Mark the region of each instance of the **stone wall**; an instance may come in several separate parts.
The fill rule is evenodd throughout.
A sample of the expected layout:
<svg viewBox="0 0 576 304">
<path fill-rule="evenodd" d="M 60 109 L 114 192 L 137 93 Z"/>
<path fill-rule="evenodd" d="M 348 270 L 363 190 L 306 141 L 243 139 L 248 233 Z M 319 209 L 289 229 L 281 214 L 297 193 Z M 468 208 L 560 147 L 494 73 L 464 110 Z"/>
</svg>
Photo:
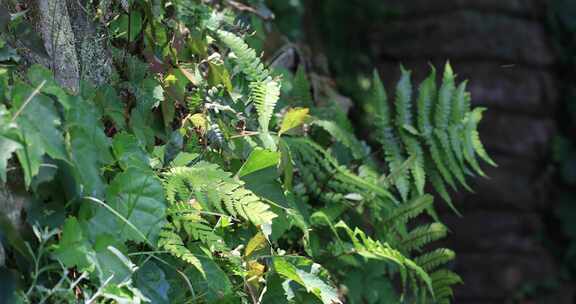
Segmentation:
<svg viewBox="0 0 576 304">
<path fill-rule="evenodd" d="M 546 10 L 545 1 L 529 0 L 384 0 L 394 13 L 392 18 L 375 24 L 370 38 L 372 50 L 382 76 L 389 88 L 399 76 L 398 66 L 400 62 L 413 71 L 414 80 L 420 82 L 428 71 L 429 62 L 440 68 L 448 58 L 461 79 L 470 79 L 469 85 L 475 104 L 489 107 L 481 126 L 481 134 L 488 149 L 500 166 L 496 168 L 486 168 L 490 179 L 476 180 L 474 187 L 477 193 L 460 195 L 457 200 L 464 217 L 460 218 L 446 211 L 444 218 L 453 231 L 448 242 L 459 253 L 455 267 L 466 283 L 456 290 L 456 303 L 511 303 L 528 283 L 540 283 L 556 275 L 558 270 L 552 258 L 537 239 L 544 225 L 541 210 L 552 207 L 549 195 L 550 170 L 547 165 L 551 141 L 555 132 L 554 116 L 558 90 L 554 72 L 555 56 L 544 25 Z M 541 301 L 545 303 L 572 303 L 570 288 Z"/>
</svg>

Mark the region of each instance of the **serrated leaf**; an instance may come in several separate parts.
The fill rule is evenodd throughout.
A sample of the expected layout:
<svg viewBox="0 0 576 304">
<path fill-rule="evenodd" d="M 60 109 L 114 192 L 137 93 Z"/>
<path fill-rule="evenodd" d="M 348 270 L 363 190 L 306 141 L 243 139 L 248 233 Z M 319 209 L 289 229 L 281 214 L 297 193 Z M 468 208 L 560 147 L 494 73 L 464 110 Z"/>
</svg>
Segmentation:
<svg viewBox="0 0 576 304">
<path fill-rule="evenodd" d="M 129 225 L 109 210 L 101 207 L 98 208 L 96 214 L 91 220 L 91 233 L 96 234 L 101 233 L 105 233 L 113 235 L 123 240 L 131 240 L 139 242 L 145 242 L 141 235 L 144 235 L 151 243 L 155 244 L 159 233 L 165 222 L 165 205 L 163 188 L 159 180 L 151 171 L 134 168 L 129 168 L 128 170 L 117 175 L 113 180 L 107 190 L 106 196 L 107 200 L 106 203 L 120 215 L 133 225 Z M 135 227 L 140 233 L 133 231 Z"/>
<path fill-rule="evenodd" d="M 51 99 L 43 94 L 32 94 L 36 91 L 24 83 L 18 82 L 13 86 L 12 99 L 13 104 L 12 111 L 12 117 L 17 116 L 15 120 L 19 128 L 20 140 L 23 145 L 23 149 L 17 151 L 17 155 L 24 172 L 26 184 L 29 185 L 33 176 L 38 173 L 42 161 L 42 157 L 46 154 L 55 159 L 67 160 L 67 155 L 61 130 L 60 131 L 61 121 L 57 111 Z"/>
<path fill-rule="evenodd" d="M 37 64 L 30 66 L 27 72 L 27 76 L 31 84 L 35 87 L 39 87 L 43 82 L 44 84 L 41 88 L 41 92 L 46 94 L 55 96 L 58 101 L 65 109 L 69 109 L 74 105 L 70 97 L 63 88 L 61 88 L 54 78 L 53 72 L 45 67 Z"/>
<path fill-rule="evenodd" d="M 94 264 L 90 256 L 94 256 L 94 252 L 88 240 L 84 235 L 83 230 L 78 221 L 75 217 L 69 217 L 64 224 L 62 233 L 62 237 L 59 243 L 55 245 L 53 253 L 54 257 L 61 261 L 66 267 L 78 267 L 79 271 L 89 270 L 93 270 Z"/>
</svg>

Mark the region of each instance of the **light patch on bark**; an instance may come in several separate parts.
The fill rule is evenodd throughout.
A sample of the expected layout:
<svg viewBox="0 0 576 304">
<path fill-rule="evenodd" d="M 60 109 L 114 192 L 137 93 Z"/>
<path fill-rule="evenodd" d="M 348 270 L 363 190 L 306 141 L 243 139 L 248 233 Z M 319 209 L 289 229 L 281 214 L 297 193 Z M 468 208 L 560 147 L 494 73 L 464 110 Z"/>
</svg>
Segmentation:
<svg viewBox="0 0 576 304">
<path fill-rule="evenodd" d="M 79 81 L 80 69 L 75 47 L 75 39 L 70 20 L 65 0 L 38 0 L 39 15 L 40 19 L 39 25 L 46 49 L 51 59 L 50 67 L 54 72 L 56 80 L 63 86 L 66 87 L 76 93 L 79 91 Z"/>
<path fill-rule="evenodd" d="M 9 189 L 7 185 L 0 183 L 0 213 L 3 213 L 11 222 L 15 229 L 20 229 L 22 225 L 21 214 L 23 208 L 25 204 L 25 198 L 17 194 Z"/>
<path fill-rule="evenodd" d="M 80 79 L 89 81 L 97 85 L 105 84 L 109 79 L 112 73 L 112 57 L 109 51 L 108 40 L 106 36 L 106 29 L 99 24 L 93 21 L 94 17 L 90 15 L 90 11 L 85 9 L 86 6 L 82 7 L 81 0 L 70 1 L 68 6 L 69 10 L 72 29 L 76 38 L 76 46 L 78 58 L 80 66 Z"/>
</svg>

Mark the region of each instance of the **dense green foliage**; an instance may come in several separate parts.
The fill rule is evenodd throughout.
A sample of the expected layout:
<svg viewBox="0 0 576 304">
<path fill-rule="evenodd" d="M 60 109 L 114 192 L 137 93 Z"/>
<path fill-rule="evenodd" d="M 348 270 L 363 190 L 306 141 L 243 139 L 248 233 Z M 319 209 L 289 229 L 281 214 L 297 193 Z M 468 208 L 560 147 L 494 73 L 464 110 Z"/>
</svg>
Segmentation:
<svg viewBox="0 0 576 304">
<path fill-rule="evenodd" d="M 431 194 L 426 194 L 428 182 L 453 209 L 447 186 L 469 188 L 465 176 L 483 175 L 478 159 L 494 164 L 483 149 L 477 130 L 484 109 L 471 109 L 465 82 L 457 83 L 449 63 L 444 67 L 442 81 L 436 81 L 436 70 L 414 90 L 409 71 L 403 70 L 393 98 L 389 98 L 375 73 L 370 98 L 366 103 L 372 135 L 379 146 L 372 148 L 354 136 L 352 125 L 334 100 L 316 101 L 304 66 L 295 71 L 269 68 L 259 57 L 246 19 L 256 28 L 264 22 L 246 14 L 235 15 L 231 9 L 198 1 L 134 1 L 128 14 L 119 8 L 109 26 L 116 72 L 110 82 L 100 86 L 84 82 L 78 95 L 58 86 L 49 70 L 36 64 L 24 70 L 17 57 L 0 57 L 0 177 L 26 195 L 26 228 L 14 227 L 3 213 L 0 222 L 4 276 L 13 303 L 328 303 L 450 303 L 454 284 L 462 283 L 460 277 L 448 268 L 456 253 L 447 248 L 431 248 L 430 243 L 447 236 L 448 230 L 436 215 Z M 13 24 L 7 24 L 6 36 L 14 32 Z M 383 150 L 383 160 L 375 157 Z"/>
</svg>

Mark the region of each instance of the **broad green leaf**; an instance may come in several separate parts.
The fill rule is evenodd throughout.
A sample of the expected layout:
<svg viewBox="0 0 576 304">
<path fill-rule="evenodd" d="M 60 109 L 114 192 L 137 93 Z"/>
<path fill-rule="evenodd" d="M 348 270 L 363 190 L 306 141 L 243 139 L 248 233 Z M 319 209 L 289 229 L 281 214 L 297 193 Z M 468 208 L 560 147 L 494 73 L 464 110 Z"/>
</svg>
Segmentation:
<svg viewBox="0 0 576 304">
<path fill-rule="evenodd" d="M 243 165 L 238 172 L 238 176 L 242 177 L 254 172 L 273 166 L 277 165 L 280 159 L 280 153 L 278 152 L 266 150 L 265 149 L 255 148 L 251 153 L 246 161 Z"/>
<path fill-rule="evenodd" d="M 125 111 L 124 106 L 117 93 L 114 87 L 108 84 L 104 84 L 99 87 L 94 98 L 94 102 L 98 107 L 101 113 L 101 115 L 110 119 L 113 121 L 117 129 L 123 130 L 126 126 L 125 116 Z"/>
<path fill-rule="evenodd" d="M 166 278 L 166 274 L 162 268 L 158 267 L 154 261 L 149 261 L 138 269 L 134 276 L 134 284 L 147 298 L 151 300 L 151 303 L 160 304 L 167 304 L 171 303 L 169 296 L 169 292 L 171 287 Z"/>
<path fill-rule="evenodd" d="M 69 217 L 64 224 L 62 233 L 62 237 L 59 243 L 54 246 L 53 255 L 67 267 L 76 267 L 81 271 L 89 270 L 90 271 L 94 270 L 95 265 L 93 261 L 95 253 L 87 238 L 85 236 L 82 228 L 78 221 L 75 217 Z"/>
<path fill-rule="evenodd" d="M 196 246 L 191 251 L 197 256 L 198 256 L 203 268 L 205 272 L 205 275 L 201 274 L 196 268 L 189 268 L 186 272 L 191 281 L 196 292 L 204 295 L 203 299 L 208 303 L 218 303 L 218 301 L 226 302 L 223 300 L 232 295 L 233 289 L 232 291 L 233 286 L 228 276 L 213 259 Z"/>
<path fill-rule="evenodd" d="M 56 108 L 50 98 L 42 94 L 34 94 L 33 88 L 21 82 L 17 82 L 13 87 L 12 106 L 12 117 L 17 116 L 15 121 L 19 127 L 20 139 L 23 145 L 23 149 L 17 151 L 18 158 L 23 169 L 25 176 L 26 184 L 29 185 L 33 176 L 37 174 L 43 161 L 42 158 L 46 154 L 55 159 L 67 160 L 67 155 L 61 130 L 60 131 L 61 121 Z"/>
<path fill-rule="evenodd" d="M 83 186 L 85 193 L 91 196 L 102 198 L 104 195 L 105 182 L 102 177 L 101 168 L 106 165 L 112 162 L 112 156 L 110 152 L 110 141 L 104 132 L 104 127 L 100 121 L 98 113 L 93 105 L 76 96 L 73 98 L 75 105 L 66 112 L 66 122 L 69 138 L 71 156 L 71 160 L 74 164 L 78 183 Z"/>
<path fill-rule="evenodd" d="M 285 114 L 279 132 L 279 136 L 288 131 L 301 125 L 306 122 L 307 119 L 309 119 L 309 108 L 292 108 Z"/>
<path fill-rule="evenodd" d="M 66 109 L 70 109 L 74 104 L 70 97 L 63 88 L 61 88 L 54 78 L 53 72 L 45 67 L 37 64 L 30 66 L 27 72 L 27 76 L 32 86 L 37 87 L 44 83 L 41 89 L 41 92 L 46 94 L 55 96 L 59 103 Z"/>
<path fill-rule="evenodd" d="M 106 209 L 101 206 L 97 206 L 97 211 L 95 215 L 90 221 L 91 232 L 95 234 L 102 233 L 111 234 L 123 240 L 131 240 L 140 242 L 144 242 L 141 235 L 144 235 L 150 243 L 155 244 L 158 237 L 158 233 L 165 222 L 165 205 L 163 188 L 158 178 L 151 171 L 134 168 L 129 168 L 128 170 L 117 175 L 113 180 L 107 190 L 106 197 L 108 206 L 130 223 L 129 225 L 117 215 Z M 139 232 L 135 231 L 136 228 Z"/>
<path fill-rule="evenodd" d="M 115 135 L 112 144 L 114 155 L 121 167 L 125 170 L 132 168 L 137 168 L 145 170 L 150 168 L 150 160 L 146 152 L 136 137 L 127 133 L 123 132 Z"/>
<path fill-rule="evenodd" d="M 96 271 L 101 283 L 109 279 L 110 284 L 120 284 L 128 282 L 131 278 L 136 268 L 136 267 L 125 255 L 122 251 L 127 251 L 124 249 L 120 250 L 111 244 L 117 244 L 117 246 L 124 247 L 122 243 L 118 244 L 118 240 L 109 235 L 100 235 L 96 241 L 94 248 L 97 263 L 96 264 Z"/>
</svg>

